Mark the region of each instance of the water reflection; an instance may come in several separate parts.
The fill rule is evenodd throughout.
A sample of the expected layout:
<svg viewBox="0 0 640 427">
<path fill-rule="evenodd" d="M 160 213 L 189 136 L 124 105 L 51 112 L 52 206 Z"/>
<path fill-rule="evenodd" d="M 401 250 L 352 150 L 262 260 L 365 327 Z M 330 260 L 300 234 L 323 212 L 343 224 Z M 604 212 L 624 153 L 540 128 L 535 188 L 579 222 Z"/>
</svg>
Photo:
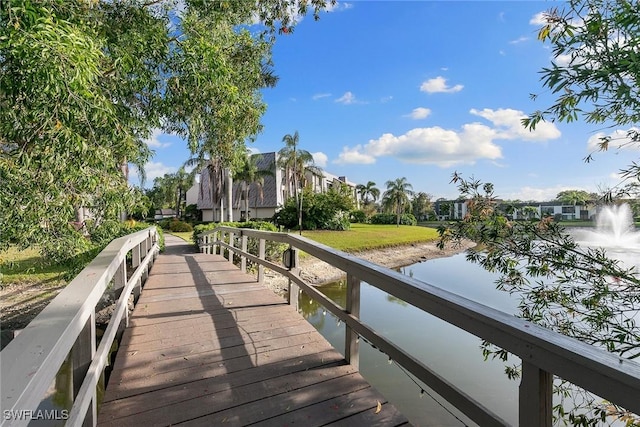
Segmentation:
<svg viewBox="0 0 640 427">
<path fill-rule="evenodd" d="M 504 365 L 496 361 L 484 361 L 480 349 L 480 339 L 467 333 L 363 282 L 361 290 L 361 317 L 363 321 L 492 410 L 512 424 L 517 424 L 517 382 L 508 380 L 504 374 Z M 364 376 L 418 426 L 459 426 L 464 424 L 448 413 L 448 409 L 461 416 L 438 397 L 439 404 L 428 396 L 421 396 L 419 387 L 401 370 L 394 364 L 389 365 L 387 356 L 361 342 L 360 368 Z M 515 313 L 517 302 L 504 293 L 495 289 L 494 283 L 496 276 L 476 265 L 467 262 L 464 255 L 460 254 L 449 258 L 434 259 L 400 269 L 403 273 L 506 312 Z M 339 352 L 344 350 L 344 325 L 338 325 L 336 318 L 328 313 L 323 315 L 323 307 L 301 294 L 300 306 L 305 316 L 327 339 Z M 343 307 L 346 297 L 346 285 L 342 281 L 319 288 L 323 293 Z"/>
</svg>

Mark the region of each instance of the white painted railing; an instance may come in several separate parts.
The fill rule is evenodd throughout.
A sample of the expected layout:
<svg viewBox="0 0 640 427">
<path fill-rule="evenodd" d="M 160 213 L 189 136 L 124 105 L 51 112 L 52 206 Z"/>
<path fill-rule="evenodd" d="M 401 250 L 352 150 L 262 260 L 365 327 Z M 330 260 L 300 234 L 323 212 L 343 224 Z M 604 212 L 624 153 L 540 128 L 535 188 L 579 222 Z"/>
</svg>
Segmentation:
<svg viewBox="0 0 640 427">
<path fill-rule="evenodd" d="M 219 227 L 201 234 L 199 240 L 201 251 L 215 254 L 218 248 L 227 248 L 230 263 L 234 253 L 241 258 L 241 269 L 246 269 L 246 258 L 258 264 L 258 282 L 263 280 L 265 266 L 289 278 L 289 304 L 297 304 L 298 288 L 320 303 L 346 325 L 345 356 L 348 362 L 358 366 L 358 336 L 362 337 L 386 354 L 480 426 L 508 426 L 506 421 L 453 385 L 440 375 L 359 320 L 360 298 L 360 282 L 364 281 L 424 311 L 498 346 L 522 359 L 522 372 L 519 390 L 519 426 L 541 427 L 552 426 L 552 387 L 554 375 L 569 381 L 636 414 L 640 414 L 640 363 L 621 358 L 613 354 L 428 284 L 297 235 L 226 227 Z M 301 250 L 344 271 L 347 278 L 347 298 L 345 307 L 340 307 L 298 276 L 297 267 L 286 268 L 265 260 L 265 241 L 287 243 L 294 251 L 293 260 L 297 258 L 297 250 Z M 257 256 L 246 252 L 248 238 L 259 239 Z"/>
<path fill-rule="evenodd" d="M 63 418 L 69 426 L 95 425 L 97 418 L 97 404 L 96 393 L 98 382 L 105 368 L 113 341 L 128 323 L 128 303 L 130 295 L 139 296 L 143 283 L 158 252 L 158 236 L 155 226 L 114 240 L 51 301 L 41 313 L 0 352 L 1 402 L 2 426 L 24 426 L 34 419 Z M 73 405 L 71 409 L 37 410 L 61 367 L 66 360 L 71 364 Z M 95 311 L 97 304 L 112 283 L 117 306 L 96 349 Z M 127 257 L 129 253 L 133 273 L 127 275 Z"/>
</svg>

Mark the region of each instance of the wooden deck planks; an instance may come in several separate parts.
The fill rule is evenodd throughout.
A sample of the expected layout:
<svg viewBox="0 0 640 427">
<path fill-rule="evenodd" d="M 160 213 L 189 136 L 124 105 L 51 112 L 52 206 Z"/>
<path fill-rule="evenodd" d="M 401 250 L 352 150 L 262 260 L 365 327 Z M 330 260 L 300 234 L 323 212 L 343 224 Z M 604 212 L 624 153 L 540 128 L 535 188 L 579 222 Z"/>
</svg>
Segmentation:
<svg viewBox="0 0 640 427">
<path fill-rule="evenodd" d="M 123 337 L 99 413 L 98 423 L 102 426 L 153 425 L 291 425 L 318 426 L 340 422 L 346 425 L 405 425 L 407 420 L 360 376 L 317 331 L 280 297 L 259 284 L 220 256 L 190 253 L 183 247 L 169 245 L 168 250 L 156 262 Z"/>
</svg>

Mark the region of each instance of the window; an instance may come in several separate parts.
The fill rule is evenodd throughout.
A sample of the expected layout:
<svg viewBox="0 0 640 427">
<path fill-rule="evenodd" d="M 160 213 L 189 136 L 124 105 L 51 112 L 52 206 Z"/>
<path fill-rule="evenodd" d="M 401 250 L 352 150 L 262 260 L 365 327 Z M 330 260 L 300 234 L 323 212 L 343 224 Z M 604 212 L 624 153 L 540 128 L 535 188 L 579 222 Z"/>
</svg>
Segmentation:
<svg viewBox="0 0 640 427">
<path fill-rule="evenodd" d="M 545 207 L 541 207 L 541 212 L 542 216 L 551 215 L 555 214 L 554 213 L 554 208 L 551 206 L 543 206 Z"/>
</svg>

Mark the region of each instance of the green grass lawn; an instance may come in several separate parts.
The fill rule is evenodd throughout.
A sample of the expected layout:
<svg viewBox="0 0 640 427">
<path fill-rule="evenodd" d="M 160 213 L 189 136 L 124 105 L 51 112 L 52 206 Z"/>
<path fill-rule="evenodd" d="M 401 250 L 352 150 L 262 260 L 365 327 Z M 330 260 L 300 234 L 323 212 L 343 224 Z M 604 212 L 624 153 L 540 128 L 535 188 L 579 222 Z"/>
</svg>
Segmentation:
<svg viewBox="0 0 640 427">
<path fill-rule="evenodd" d="M 18 283 L 26 281 L 31 282 L 46 282 L 59 281 L 63 275 L 67 272 L 68 267 L 52 263 L 48 263 L 41 257 L 37 249 L 31 248 L 23 250 L 19 250 L 15 247 L 11 247 L 6 251 L 0 252 L 0 271 L 2 275 L 2 284 Z"/>
<path fill-rule="evenodd" d="M 302 235 L 318 242 L 346 252 L 355 252 L 379 248 L 390 247 L 422 242 L 433 241 L 438 239 L 438 234 L 436 230 L 431 228 L 416 226 L 407 226 L 363 224 L 351 224 L 351 230 L 345 231 L 303 231 Z"/>
</svg>

